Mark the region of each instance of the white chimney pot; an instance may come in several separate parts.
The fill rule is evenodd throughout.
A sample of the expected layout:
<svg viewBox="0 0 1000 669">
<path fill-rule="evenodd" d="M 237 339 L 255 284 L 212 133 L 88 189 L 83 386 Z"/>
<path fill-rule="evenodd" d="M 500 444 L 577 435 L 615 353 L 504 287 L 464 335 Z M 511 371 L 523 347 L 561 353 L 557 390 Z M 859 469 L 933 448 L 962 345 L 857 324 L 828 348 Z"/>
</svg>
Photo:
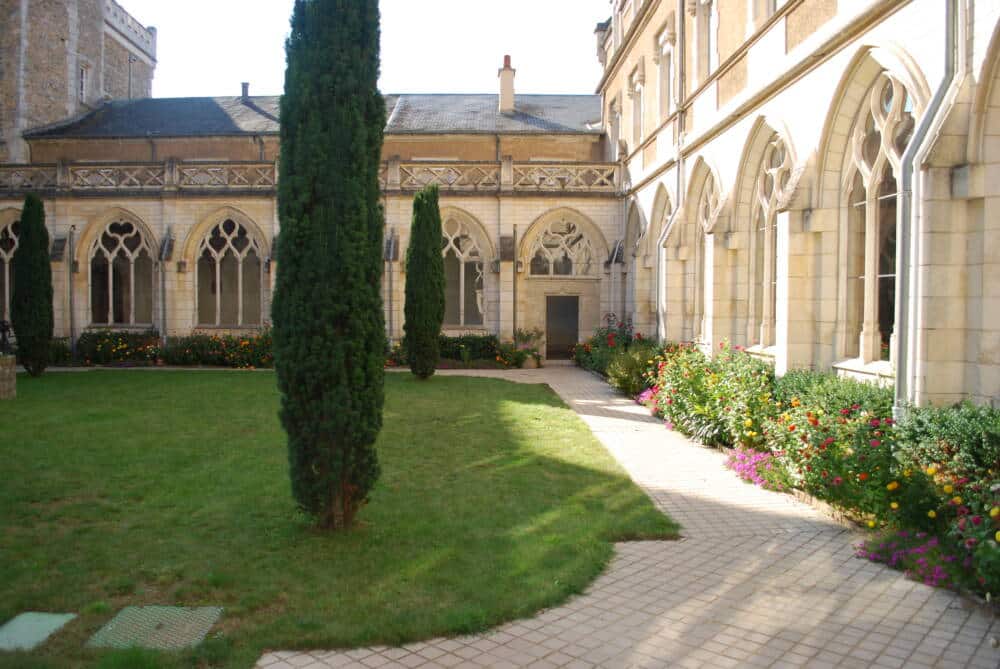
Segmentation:
<svg viewBox="0 0 1000 669">
<path fill-rule="evenodd" d="M 505 54 L 504 59 L 503 66 L 498 72 L 498 77 L 500 82 L 499 111 L 502 113 L 513 113 L 515 108 L 514 78 L 516 71 L 511 66 L 511 57 Z"/>
</svg>

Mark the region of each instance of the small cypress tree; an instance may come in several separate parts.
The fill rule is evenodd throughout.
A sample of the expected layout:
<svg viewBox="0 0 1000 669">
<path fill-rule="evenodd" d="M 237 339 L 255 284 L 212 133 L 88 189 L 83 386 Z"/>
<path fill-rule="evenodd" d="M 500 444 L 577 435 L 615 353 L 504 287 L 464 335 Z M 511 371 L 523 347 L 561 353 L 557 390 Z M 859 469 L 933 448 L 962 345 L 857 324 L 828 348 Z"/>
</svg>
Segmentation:
<svg viewBox="0 0 1000 669">
<path fill-rule="evenodd" d="M 54 324 L 53 307 L 53 291 L 49 250 L 49 238 L 45 223 L 45 215 L 43 203 L 35 194 L 29 194 L 24 201 L 19 228 L 18 246 L 14 254 L 13 291 L 10 310 L 13 329 L 21 362 L 31 376 L 40 376 L 48 365 Z"/>
<path fill-rule="evenodd" d="M 438 199 L 438 186 L 431 185 L 418 192 L 414 199 L 410 243 L 407 251 L 404 317 L 404 330 L 405 346 L 411 371 L 420 379 L 426 379 L 433 375 L 440 357 L 440 336 L 445 310 L 445 282 L 442 252 L 442 230 Z"/>
<path fill-rule="evenodd" d="M 276 287 L 272 310 L 275 365 L 281 397 L 281 420 L 287 434 L 292 492 L 298 506 L 326 529 L 350 527 L 378 477 L 379 466 L 374 444 L 382 423 L 385 336 L 381 292 L 383 227 L 378 178 L 385 121 L 385 103 L 377 88 L 379 61 L 379 16 L 377 0 L 295 0 L 288 41 L 285 91 L 281 101 L 281 178 L 278 191 L 281 228 Z"/>
</svg>

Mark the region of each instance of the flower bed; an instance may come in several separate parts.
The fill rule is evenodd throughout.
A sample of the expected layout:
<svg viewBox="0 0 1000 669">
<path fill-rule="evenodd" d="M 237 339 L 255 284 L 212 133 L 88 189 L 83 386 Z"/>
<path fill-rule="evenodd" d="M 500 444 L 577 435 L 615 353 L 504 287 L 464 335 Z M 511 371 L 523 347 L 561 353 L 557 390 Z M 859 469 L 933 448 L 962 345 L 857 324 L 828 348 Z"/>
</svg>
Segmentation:
<svg viewBox="0 0 1000 669">
<path fill-rule="evenodd" d="M 636 398 L 674 429 L 709 446 L 732 448 L 726 464 L 743 479 L 768 489 L 785 491 L 795 487 L 847 513 L 851 518 L 880 533 L 859 550 L 863 556 L 910 572 L 914 577 L 934 585 L 960 585 L 984 592 L 1000 592 L 1000 411 L 966 404 L 948 408 L 914 408 L 898 426 L 892 418 L 892 391 L 822 373 L 794 371 L 777 380 L 768 365 L 736 348 L 724 345 L 710 358 L 692 345 L 666 345 L 650 359 L 646 372 L 646 388 Z"/>
</svg>

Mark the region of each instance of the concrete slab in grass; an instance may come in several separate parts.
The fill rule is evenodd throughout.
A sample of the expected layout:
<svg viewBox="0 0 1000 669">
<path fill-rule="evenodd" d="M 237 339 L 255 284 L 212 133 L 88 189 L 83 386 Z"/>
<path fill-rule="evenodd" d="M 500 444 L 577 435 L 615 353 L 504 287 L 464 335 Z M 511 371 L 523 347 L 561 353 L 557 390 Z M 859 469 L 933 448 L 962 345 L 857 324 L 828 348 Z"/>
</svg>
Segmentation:
<svg viewBox="0 0 1000 669">
<path fill-rule="evenodd" d="M 93 647 L 123 648 L 138 647 L 161 650 L 176 650 L 197 646 L 219 618 L 224 609 L 216 607 L 202 607 L 194 608 L 161 606 L 125 607 L 89 640 L 87 645 Z"/>
<path fill-rule="evenodd" d="M 0 650 L 5 651 L 31 650 L 40 645 L 53 634 L 74 618 L 76 614 L 56 614 L 48 613 L 28 612 L 20 614 L 0 627 Z"/>
</svg>

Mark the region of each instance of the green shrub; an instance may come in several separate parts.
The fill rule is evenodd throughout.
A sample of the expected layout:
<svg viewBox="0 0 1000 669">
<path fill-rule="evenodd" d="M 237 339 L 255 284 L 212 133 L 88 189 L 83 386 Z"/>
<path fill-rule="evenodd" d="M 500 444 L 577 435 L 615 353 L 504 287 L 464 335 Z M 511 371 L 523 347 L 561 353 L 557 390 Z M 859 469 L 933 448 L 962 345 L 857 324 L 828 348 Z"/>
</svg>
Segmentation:
<svg viewBox="0 0 1000 669">
<path fill-rule="evenodd" d="M 898 427 L 901 441 L 900 458 L 922 470 L 934 465 L 943 474 L 966 479 L 971 483 L 990 485 L 1000 477 L 1000 410 L 964 402 L 954 407 L 939 408 L 933 407 L 915 408 L 908 411 Z"/>
<path fill-rule="evenodd" d="M 50 364 L 57 366 L 67 366 L 73 364 L 73 358 L 68 338 L 54 338 L 51 343 L 50 350 Z"/>
<path fill-rule="evenodd" d="M 45 211 L 41 200 L 35 194 L 28 194 L 24 201 L 18 236 L 18 245 L 13 258 L 13 289 L 10 301 L 11 324 L 17 343 L 20 361 L 31 376 L 40 376 L 48 365 L 54 324 L 53 303 L 53 291 L 49 250 L 49 237 L 45 224 Z"/>
<path fill-rule="evenodd" d="M 510 367 L 521 368 L 529 355 L 529 351 L 520 348 L 512 341 L 510 342 L 503 342 L 499 345 L 496 360 L 506 367 Z"/>
<path fill-rule="evenodd" d="M 81 334 L 77 341 L 77 357 L 84 364 L 89 365 L 94 364 L 98 365 L 130 363 L 137 364 L 150 364 L 156 361 L 161 354 L 159 334 L 152 330 L 140 332 L 105 330 L 90 330 Z"/>
<path fill-rule="evenodd" d="M 239 368 L 268 368 L 273 366 L 273 343 L 270 329 L 265 329 L 256 333 L 243 335 L 219 335 L 197 334 L 184 337 L 169 337 L 160 357 L 166 364 L 183 366 L 192 365 L 217 366 Z"/>
<path fill-rule="evenodd" d="M 375 444 L 383 423 L 385 334 L 382 289 L 384 216 L 378 178 L 386 116 L 384 99 L 377 89 L 379 62 L 379 17 L 377 0 L 295 2 L 286 47 L 285 87 L 280 102 L 280 180 L 278 184 L 278 210 L 281 226 L 278 254 L 280 261 L 272 305 L 276 370 L 281 399 L 280 418 L 287 437 L 292 494 L 299 508 L 325 529 L 351 527 L 380 474 Z"/>
<path fill-rule="evenodd" d="M 852 379 L 840 377 L 833 373 L 804 370 L 791 370 L 775 381 L 774 394 L 776 400 L 787 406 L 793 399 L 797 399 L 804 405 L 814 409 L 821 409 L 829 413 L 834 413 L 844 408 L 853 406 L 879 416 L 887 416 L 891 414 L 894 401 L 892 387 L 882 387 Z"/>
<path fill-rule="evenodd" d="M 618 349 L 612 354 L 611 359 L 607 366 L 606 371 L 609 383 L 630 397 L 634 397 L 643 391 L 647 386 L 646 374 L 652 357 L 656 354 L 657 346 L 653 343 L 640 341 L 634 343 L 627 349 Z"/>
<path fill-rule="evenodd" d="M 498 353 L 499 341 L 495 335 L 479 335 L 467 334 L 459 336 L 451 337 L 443 335 L 439 336 L 441 357 L 454 360 L 462 360 L 462 353 L 463 347 L 471 360 L 495 360 Z"/>
<path fill-rule="evenodd" d="M 411 231 L 411 239 L 406 256 L 406 267 L 404 339 L 411 372 L 422 380 L 432 376 L 440 358 L 440 334 L 445 312 L 445 288 L 444 265 L 441 250 L 442 231 L 438 199 L 438 186 L 431 185 L 418 192 L 414 198 Z"/>
</svg>

